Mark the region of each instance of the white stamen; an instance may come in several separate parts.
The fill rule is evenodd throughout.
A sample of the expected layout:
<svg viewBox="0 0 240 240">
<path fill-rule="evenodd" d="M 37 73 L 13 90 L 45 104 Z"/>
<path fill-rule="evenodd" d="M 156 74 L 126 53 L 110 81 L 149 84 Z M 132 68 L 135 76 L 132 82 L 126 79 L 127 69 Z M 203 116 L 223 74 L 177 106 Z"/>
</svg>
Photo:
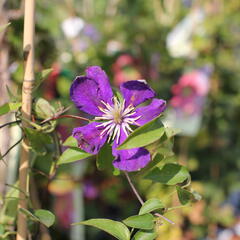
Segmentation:
<svg viewBox="0 0 240 240">
<path fill-rule="evenodd" d="M 113 102 L 113 106 L 112 106 L 108 103 L 101 101 L 101 102 L 105 107 L 105 108 L 101 106 L 98 107 L 100 111 L 104 113 L 103 115 L 99 117 L 95 117 L 95 120 L 101 120 L 106 121 L 96 126 L 98 127 L 102 127 L 103 129 L 100 134 L 100 138 L 106 135 L 108 135 L 108 143 L 112 140 L 116 139 L 116 143 L 119 144 L 121 132 L 122 129 L 126 135 L 127 136 L 133 131 L 129 125 L 134 124 L 134 125 L 138 125 L 135 121 L 139 119 L 142 116 L 132 117 L 136 114 L 135 110 L 135 107 L 131 104 L 125 108 L 125 99 L 121 102 L 119 102 L 117 98 L 113 96 L 112 100 Z"/>
<path fill-rule="evenodd" d="M 99 127 L 104 127 L 108 125 L 113 123 L 112 119 L 111 121 L 109 121 L 102 123 L 96 126 Z"/>
</svg>

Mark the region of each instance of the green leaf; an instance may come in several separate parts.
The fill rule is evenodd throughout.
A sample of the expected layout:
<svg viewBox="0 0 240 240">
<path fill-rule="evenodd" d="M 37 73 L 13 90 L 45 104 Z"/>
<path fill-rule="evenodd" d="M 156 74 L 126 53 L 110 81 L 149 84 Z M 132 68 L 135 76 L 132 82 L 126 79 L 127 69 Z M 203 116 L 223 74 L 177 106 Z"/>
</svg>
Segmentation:
<svg viewBox="0 0 240 240">
<path fill-rule="evenodd" d="M 8 113 L 12 111 L 15 111 L 19 109 L 19 106 L 20 108 L 22 104 L 19 102 L 15 103 L 7 103 L 1 106 L 0 107 L 0 116 Z"/>
<path fill-rule="evenodd" d="M 156 118 L 144 125 L 138 128 L 128 136 L 128 137 L 118 148 L 119 150 L 124 149 L 129 149 L 138 147 L 142 147 L 150 144 L 156 141 L 162 137 L 164 133 L 164 127 L 159 118 L 161 117 L 158 117 Z"/>
<path fill-rule="evenodd" d="M 151 199 L 150 199 L 145 202 L 140 209 L 139 214 L 140 215 L 147 213 L 149 213 L 155 210 L 165 208 L 164 204 L 158 199 L 153 199 L 155 198 Z"/>
<path fill-rule="evenodd" d="M 38 223 L 39 219 L 35 216 L 34 215 L 34 214 L 28 210 L 23 208 L 21 208 L 18 210 L 26 216 L 33 221 L 37 221 Z"/>
<path fill-rule="evenodd" d="M 121 222 L 115 221 L 108 219 L 89 219 L 91 220 L 83 221 L 78 223 L 74 223 L 73 225 L 77 225 L 81 224 L 95 227 L 104 231 L 108 233 L 116 238 L 120 240 L 130 240 L 130 233 L 128 228 L 123 224 Z"/>
<path fill-rule="evenodd" d="M 185 205 L 190 202 L 193 196 L 191 192 L 184 189 L 178 186 L 176 186 L 178 196 L 179 200 L 182 205 Z"/>
<path fill-rule="evenodd" d="M 55 220 L 55 216 L 49 211 L 42 209 L 35 210 L 34 213 L 33 213 L 26 209 L 22 208 L 20 208 L 19 211 L 23 213 L 25 215 L 30 219 L 33 221 L 39 222 L 43 224 L 48 227 L 52 226 L 54 224 Z"/>
<path fill-rule="evenodd" d="M 0 28 L 0 32 L 4 31 L 11 23 L 6 23 L 8 24 L 1 25 Z"/>
<path fill-rule="evenodd" d="M 33 151 L 40 155 L 45 155 L 47 151 L 46 146 L 46 144 L 51 144 L 52 142 L 52 138 L 47 134 L 43 133 L 31 128 L 24 128 L 24 131 L 31 147 Z"/>
<path fill-rule="evenodd" d="M 154 218 L 152 214 L 147 213 L 147 214 L 140 215 L 136 215 L 128 217 L 127 219 L 123 220 L 123 223 L 130 227 L 141 229 L 143 229 L 148 230 L 153 229 L 154 225 Z"/>
<path fill-rule="evenodd" d="M 40 119 L 47 119 L 53 117 L 56 112 L 56 110 L 52 107 L 48 101 L 42 98 L 38 98 L 34 106 L 34 109 L 36 113 L 36 116 Z"/>
<path fill-rule="evenodd" d="M 4 204 L 3 205 L 0 209 L 0 222 L 3 224 L 14 224 L 14 222 L 16 218 L 17 212 L 17 208 L 19 197 L 19 191 L 17 188 L 17 183 L 12 186 L 12 187 L 10 186 L 8 191 L 5 196 Z"/>
<path fill-rule="evenodd" d="M 85 152 L 82 150 L 76 147 L 71 147 L 64 151 L 60 157 L 58 162 L 57 165 L 65 164 L 70 163 L 87 158 L 88 157 L 92 156 L 92 154 Z"/>
<path fill-rule="evenodd" d="M 157 238 L 157 233 L 153 231 L 146 231 L 140 230 L 134 235 L 133 240 L 153 240 Z"/>
<path fill-rule="evenodd" d="M 34 211 L 34 216 L 36 216 L 37 217 L 39 222 L 40 222 L 46 226 L 49 227 L 53 225 L 55 221 L 55 215 L 51 212 L 47 210 L 41 209 L 39 209 Z"/>
<path fill-rule="evenodd" d="M 34 81 L 35 85 L 34 90 L 36 90 L 41 84 L 50 74 L 53 70 L 54 69 L 48 68 L 50 69 L 46 69 L 38 73 L 36 73 L 35 79 L 35 83 Z"/>
<path fill-rule="evenodd" d="M 78 147 L 78 144 L 77 139 L 72 136 L 69 136 L 64 142 L 62 145 L 68 147 Z"/>
<path fill-rule="evenodd" d="M 97 163 L 97 168 L 100 170 L 110 169 L 112 173 L 114 170 L 114 168 L 112 163 L 114 159 L 113 155 L 112 154 L 112 148 L 109 144 L 105 144 L 100 150 L 97 156 L 96 165 Z"/>
<path fill-rule="evenodd" d="M 165 165 L 161 168 L 157 167 L 155 168 L 144 177 L 147 179 L 149 179 L 153 181 L 158 182 L 169 185 L 174 185 L 178 183 L 182 183 L 185 180 L 190 177 L 189 173 L 185 167 L 177 164 L 170 163 Z"/>
</svg>

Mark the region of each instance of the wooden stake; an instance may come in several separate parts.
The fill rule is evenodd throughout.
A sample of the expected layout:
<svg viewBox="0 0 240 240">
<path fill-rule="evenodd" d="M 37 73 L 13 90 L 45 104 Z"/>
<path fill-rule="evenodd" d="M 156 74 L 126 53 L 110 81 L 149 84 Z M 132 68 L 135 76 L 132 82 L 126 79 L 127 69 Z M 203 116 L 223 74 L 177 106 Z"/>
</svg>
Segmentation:
<svg viewBox="0 0 240 240">
<path fill-rule="evenodd" d="M 23 118 L 31 120 L 32 96 L 32 91 L 34 84 L 34 45 L 35 23 L 35 0 L 25 0 L 24 23 L 24 32 L 23 49 L 25 64 L 25 68 L 23 84 L 22 89 L 22 112 Z M 29 166 L 30 152 L 27 146 L 29 144 L 25 138 L 22 143 L 21 154 L 19 172 L 19 188 L 21 189 L 20 193 L 19 202 L 18 208 L 23 208 L 27 209 L 28 201 L 25 197 L 29 195 L 28 184 L 28 170 Z M 27 226 L 27 220 L 25 216 L 19 211 L 17 222 L 17 235 L 16 240 L 26 240 L 28 235 Z M 25 120 L 22 122 L 23 127 L 29 127 Z"/>
</svg>

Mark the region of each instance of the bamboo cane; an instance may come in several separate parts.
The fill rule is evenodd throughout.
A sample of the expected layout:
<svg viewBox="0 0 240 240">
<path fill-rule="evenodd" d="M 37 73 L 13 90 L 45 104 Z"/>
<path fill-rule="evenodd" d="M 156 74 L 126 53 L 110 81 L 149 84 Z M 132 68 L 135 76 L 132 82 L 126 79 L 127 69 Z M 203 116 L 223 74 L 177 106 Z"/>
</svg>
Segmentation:
<svg viewBox="0 0 240 240">
<path fill-rule="evenodd" d="M 25 0 L 24 21 L 24 34 L 23 47 L 25 62 L 25 68 L 23 84 L 22 89 L 22 112 L 23 118 L 31 119 L 32 97 L 32 91 L 34 83 L 34 51 L 35 17 L 35 0 Z M 27 203 L 26 194 L 28 195 L 29 191 L 27 181 L 28 183 L 28 173 L 30 153 L 29 149 L 26 147 L 28 143 L 26 139 L 24 139 L 22 145 L 20 162 L 19 173 L 19 188 L 21 189 L 20 193 L 19 202 L 18 208 L 27 208 Z M 25 216 L 19 211 L 17 222 L 17 235 L 16 240 L 27 240 L 27 220 Z M 23 127 L 27 127 L 29 125 L 24 121 L 22 122 Z"/>
</svg>

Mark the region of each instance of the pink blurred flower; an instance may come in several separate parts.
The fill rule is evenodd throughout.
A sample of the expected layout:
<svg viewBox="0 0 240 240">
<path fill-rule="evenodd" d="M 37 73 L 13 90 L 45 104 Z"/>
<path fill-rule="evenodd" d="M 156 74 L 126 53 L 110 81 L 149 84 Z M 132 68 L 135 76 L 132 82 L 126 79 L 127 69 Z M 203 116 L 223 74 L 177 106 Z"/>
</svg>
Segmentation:
<svg viewBox="0 0 240 240">
<path fill-rule="evenodd" d="M 74 211 L 72 201 L 73 201 L 73 197 L 71 192 L 64 195 L 58 196 L 54 201 L 54 212 L 56 215 L 60 226 L 66 229 L 70 228 L 70 226 L 73 221 L 73 215 Z"/>
<path fill-rule="evenodd" d="M 178 83 L 172 86 L 172 91 L 173 95 L 174 95 L 170 101 L 170 103 L 173 107 L 178 109 L 181 110 L 187 114 L 192 115 L 190 114 L 198 113 L 201 111 L 204 101 L 205 97 L 207 94 L 209 90 L 209 81 L 208 74 L 206 71 L 200 70 L 196 70 L 191 72 L 186 73 L 179 79 Z"/>
<path fill-rule="evenodd" d="M 136 61 L 131 55 L 127 54 L 123 54 L 119 56 L 116 61 L 113 65 L 112 68 L 114 75 L 114 84 L 117 86 L 121 85 L 121 84 L 130 80 L 141 79 L 142 77 L 139 71 L 138 72 Z"/>
</svg>

